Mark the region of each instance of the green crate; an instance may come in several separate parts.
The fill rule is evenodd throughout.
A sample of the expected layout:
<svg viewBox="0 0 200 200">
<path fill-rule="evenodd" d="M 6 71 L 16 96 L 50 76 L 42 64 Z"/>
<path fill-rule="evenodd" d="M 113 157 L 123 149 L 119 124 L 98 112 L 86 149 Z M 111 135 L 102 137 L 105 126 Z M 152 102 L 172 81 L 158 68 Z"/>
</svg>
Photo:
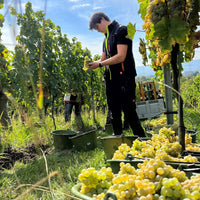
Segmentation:
<svg viewBox="0 0 200 200">
<path fill-rule="evenodd" d="M 69 138 L 71 141 L 74 149 L 79 150 L 81 150 L 86 151 L 95 149 L 97 146 L 97 140 L 96 133 L 96 129 L 92 129 L 94 130 L 91 130 L 82 134 L 74 136 Z"/>
<path fill-rule="evenodd" d="M 137 136 L 107 136 L 109 137 L 105 137 L 101 138 L 101 139 L 103 146 L 104 151 L 107 159 L 112 159 L 114 153 L 122 143 L 125 143 L 131 147 L 133 143 L 134 140 L 138 138 Z"/>
<path fill-rule="evenodd" d="M 54 146 L 56 151 L 59 151 L 67 149 L 71 149 L 72 147 L 72 143 L 70 139 L 68 139 L 72 136 L 75 136 L 76 134 L 76 132 L 69 129 L 67 130 L 55 130 L 50 133 L 53 135 L 54 142 Z"/>
<path fill-rule="evenodd" d="M 76 199 L 78 198 L 84 200 L 94 200 L 94 199 L 86 195 L 82 194 L 79 192 L 81 187 L 81 183 L 77 183 L 79 184 L 74 185 L 71 190 L 72 194 L 76 197 L 72 199 L 78 200 Z M 117 198 L 115 194 L 113 193 L 108 192 L 108 194 L 107 192 L 104 198 L 104 200 L 106 200 L 110 199 L 110 196 L 113 200 L 117 200 Z"/>
<path fill-rule="evenodd" d="M 71 190 L 72 194 L 76 197 L 78 197 L 73 199 L 75 199 L 80 198 L 78 199 L 89 200 L 95 200 L 93 198 L 89 197 L 86 195 L 82 194 L 79 192 L 81 187 L 81 183 L 77 183 L 79 184 L 74 185 Z"/>
<path fill-rule="evenodd" d="M 116 174 L 120 171 L 120 164 L 121 162 L 126 163 L 130 163 L 131 165 L 132 166 L 136 168 L 137 169 L 138 167 L 136 166 L 140 163 L 143 163 L 144 160 L 113 160 L 109 159 L 108 161 L 107 159 L 107 163 L 109 163 L 111 168 L 112 168 L 113 173 Z"/>
<path fill-rule="evenodd" d="M 200 163 L 186 162 L 169 161 L 164 161 L 167 165 L 171 165 L 173 168 L 178 169 L 182 171 L 188 171 L 185 169 L 191 169 L 190 171 L 189 173 L 186 173 L 187 175 L 191 174 L 190 172 L 196 172 L 195 171 L 196 169 L 200 169 Z M 116 174 L 120 171 L 120 163 L 122 162 L 126 163 L 130 163 L 131 165 L 132 166 L 136 168 L 137 170 L 138 166 L 136 166 L 140 163 L 143 163 L 145 159 L 140 158 L 142 159 L 138 159 L 136 160 L 132 159 L 128 160 L 129 159 L 121 160 L 107 160 L 107 163 L 109 163 L 111 168 L 112 168 L 113 173 Z M 193 168 L 194 170 L 194 171 L 192 170 Z"/>
</svg>

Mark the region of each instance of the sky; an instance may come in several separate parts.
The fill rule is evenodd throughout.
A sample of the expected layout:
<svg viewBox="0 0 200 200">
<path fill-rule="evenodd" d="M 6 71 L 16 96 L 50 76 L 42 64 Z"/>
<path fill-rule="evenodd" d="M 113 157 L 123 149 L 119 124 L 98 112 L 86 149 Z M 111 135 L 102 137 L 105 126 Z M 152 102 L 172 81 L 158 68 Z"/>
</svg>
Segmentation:
<svg viewBox="0 0 200 200">
<path fill-rule="evenodd" d="M 139 51 L 139 38 L 145 38 L 145 34 L 142 29 L 143 21 L 138 13 L 139 5 L 137 0 L 71 0 L 28 0 L 32 3 L 32 7 L 34 11 L 39 11 L 43 10 L 46 14 L 45 18 L 50 19 L 56 26 L 60 26 L 62 34 L 66 34 L 69 39 L 76 37 L 79 42 L 81 42 L 83 49 L 87 47 L 91 52 L 93 56 L 97 54 L 101 55 L 102 49 L 102 44 L 104 37 L 104 35 L 94 30 L 92 31 L 88 29 L 89 21 L 90 17 L 94 12 L 101 11 L 105 12 L 111 20 L 117 20 L 120 24 L 127 25 L 130 21 L 132 24 L 136 24 L 136 32 L 133 41 L 133 52 L 136 64 L 136 66 L 142 66 L 142 57 Z M 23 0 L 4 0 L 6 4 L 5 8 L 0 12 L 5 16 L 5 20 L 4 25 L 2 31 L 2 42 L 8 49 L 12 50 L 16 44 L 15 38 L 18 32 L 18 29 L 16 23 L 16 19 L 10 16 L 6 9 L 10 5 L 16 4 L 18 12 L 24 12 L 25 4 L 29 1 Z M 198 49 L 194 59 L 200 59 L 200 49 Z"/>
</svg>

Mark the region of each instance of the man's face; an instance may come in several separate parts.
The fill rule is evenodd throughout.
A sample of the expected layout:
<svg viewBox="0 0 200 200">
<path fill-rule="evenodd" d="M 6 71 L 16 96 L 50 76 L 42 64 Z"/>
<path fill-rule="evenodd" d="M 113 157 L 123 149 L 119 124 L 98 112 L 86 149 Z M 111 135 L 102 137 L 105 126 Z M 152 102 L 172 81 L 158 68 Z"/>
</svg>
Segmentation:
<svg viewBox="0 0 200 200">
<path fill-rule="evenodd" d="M 100 23 L 97 23 L 95 28 L 93 28 L 97 31 L 105 34 L 106 32 L 106 22 L 105 24 L 106 20 L 103 18 L 102 18 Z"/>
</svg>

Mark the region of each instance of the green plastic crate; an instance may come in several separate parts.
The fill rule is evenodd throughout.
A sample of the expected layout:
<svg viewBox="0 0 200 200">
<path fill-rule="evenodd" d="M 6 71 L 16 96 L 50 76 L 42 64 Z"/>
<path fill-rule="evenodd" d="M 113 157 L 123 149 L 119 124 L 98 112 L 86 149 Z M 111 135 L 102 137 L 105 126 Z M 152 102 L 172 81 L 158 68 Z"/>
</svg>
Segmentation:
<svg viewBox="0 0 200 200">
<path fill-rule="evenodd" d="M 76 132 L 69 129 L 67 130 L 55 130 L 50 133 L 53 135 L 54 142 L 54 146 L 56 151 L 59 151 L 67 149 L 71 149 L 72 147 L 72 143 L 70 139 L 69 138 L 76 135 Z"/>
<path fill-rule="evenodd" d="M 74 136 L 69 138 L 71 141 L 74 149 L 79 150 L 81 150 L 86 151 L 95 149 L 97 146 L 97 140 L 96 133 L 96 129 L 92 129 L 94 130 L 91 130 L 82 134 Z"/>
</svg>

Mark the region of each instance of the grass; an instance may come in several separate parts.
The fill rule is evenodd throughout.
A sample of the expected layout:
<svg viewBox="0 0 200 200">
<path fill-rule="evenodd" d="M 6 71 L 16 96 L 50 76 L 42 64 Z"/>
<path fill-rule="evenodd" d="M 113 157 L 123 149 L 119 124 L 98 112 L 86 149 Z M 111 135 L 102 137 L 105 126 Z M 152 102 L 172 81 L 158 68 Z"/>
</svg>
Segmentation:
<svg viewBox="0 0 200 200">
<path fill-rule="evenodd" d="M 53 122 L 49 116 L 42 122 L 38 122 L 37 117 L 33 117 L 29 120 L 32 122 L 31 126 L 23 123 L 18 119 L 12 120 L 12 131 L 2 131 L 1 140 L 2 138 L 2 144 L 4 148 L 11 146 L 14 148 L 21 148 L 31 144 L 35 144 L 37 148 L 38 158 L 27 164 L 17 161 L 11 169 L 5 169 L 4 171 L 0 171 L 0 198 L 5 200 L 10 199 L 30 200 L 43 199 L 47 200 L 52 199 L 60 200 L 67 199 L 71 199 L 71 187 L 78 182 L 78 176 L 83 168 L 94 167 L 98 169 L 106 165 L 105 158 L 100 139 L 97 142 L 98 147 L 94 150 L 85 152 L 73 150 L 66 150 L 58 152 L 54 150 L 53 142 L 53 138 L 51 133 L 54 129 Z M 79 125 L 72 114 L 72 122 L 65 124 L 63 115 L 61 114 L 56 117 L 56 122 L 57 130 L 70 128 L 77 131 L 80 129 Z M 94 127 L 93 120 L 91 120 L 90 113 L 84 113 L 83 117 L 84 127 L 82 127 L 85 131 Z M 96 136 L 104 136 L 107 134 L 101 131 L 104 123 L 105 125 L 105 116 L 98 114 L 97 116 L 99 124 L 98 123 L 99 128 Z M 39 144 L 49 145 L 47 152 L 43 152 L 40 147 Z"/>
<path fill-rule="evenodd" d="M 97 147 L 95 150 L 89 151 L 64 150 L 59 152 L 55 151 L 53 143 L 53 138 L 51 133 L 54 129 L 53 121 L 50 117 L 46 117 L 41 123 L 36 116 L 30 117 L 31 125 L 24 124 L 18 119 L 12 119 L 12 125 L 13 129 L 10 131 L 3 131 L 1 137 L 4 148 L 11 146 L 14 148 L 24 147 L 31 144 L 35 144 L 37 147 L 38 157 L 32 162 L 26 164 L 22 162 L 17 161 L 11 169 L 5 169 L 4 171 L 0 171 L 0 199 L 8 200 L 12 199 L 19 200 L 61 200 L 72 199 L 71 189 L 78 181 L 78 176 L 81 172 L 81 170 L 89 167 L 93 167 L 99 169 L 107 165 L 105 156 L 100 139 L 97 140 Z M 56 116 L 56 122 L 57 130 L 62 129 L 71 129 L 79 131 L 80 125 L 86 131 L 94 127 L 98 127 L 97 136 L 101 138 L 108 135 L 102 131 L 106 119 L 105 114 L 99 113 L 96 116 L 98 124 L 94 125 L 91 113 L 85 112 L 82 114 L 84 127 L 78 123 L 72 115 L 72 122 L 65 124 L 63 114 Z M 49 146 L 45 153 L 40 147 L 39 144 L 44 144 Z M 124 133 L 129 136 L 132 132 L 128 130 Z M 143 121 L 142 124 L 145 125 L 149 121 Z"/>
<path fill-rule="evenodd" d="M 71 188 L 78 180 L 78 176 L 82 169 L 90 167 L 101 168 L 101 166 L 105 166 L 104 157 L 104 153 L 100 150 L 96 149 L 95 151 L 85 152 L 73 152 L 63 151 L 59 153 L 53 153 L 46 157 L 47 165 L 49 174 L 55 173 L 55 176 L 51 177 L 49 182 L 49 184 L 47 180 L 32 191 L 20 199 L 68 199 L 67 197 L 71 194 Z M 12 170 L 8 170 L 4 171 L 1 175 L 1 181 L 0 183 L 2 191 L 7 191 L 5 195 L 1 193 L 0 197 L 3 199 L 16 198 L 24 192 L 35 184 L 40 181 L 47 176 L 47 169 L 45 166 L 45 160 L 43 156 L 31 163 L 25 165 L 21 163 L 17 162 Z M 44 186 L 43 190 L 39 190 L 40 186 Z M 50 187 L 53 192 L 53 198 L 50 189 Z M 87 162 L 85 162 L 85 158 L 87 158 Z"/>
</svg>

